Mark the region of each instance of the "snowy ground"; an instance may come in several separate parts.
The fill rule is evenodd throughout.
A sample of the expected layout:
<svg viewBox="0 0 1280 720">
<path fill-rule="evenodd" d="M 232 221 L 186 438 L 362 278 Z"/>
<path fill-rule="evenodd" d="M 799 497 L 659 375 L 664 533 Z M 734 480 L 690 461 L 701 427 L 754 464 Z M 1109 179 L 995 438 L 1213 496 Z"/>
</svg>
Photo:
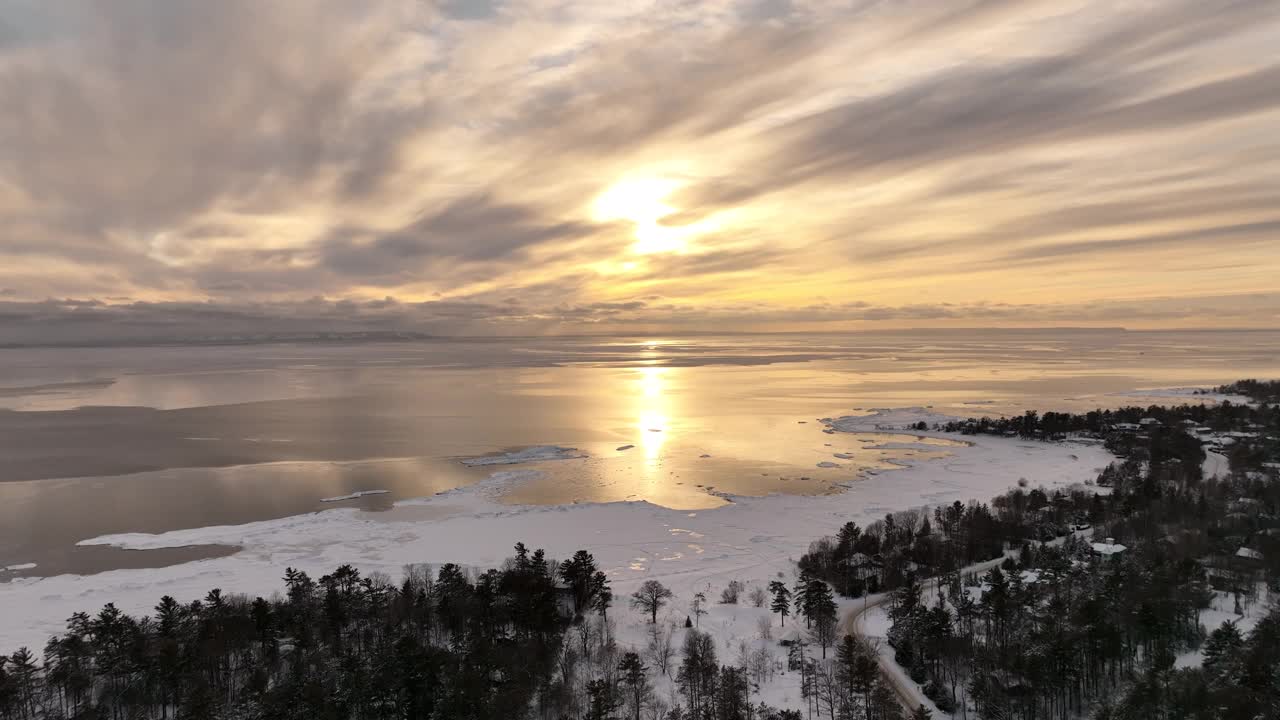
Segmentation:
<svg viewBox="0 0 1280 720">
<path fill-rule="evenodd" d="M 1202 471 L 1205 478 L 1214 478 L 1223 477 L 1229 475 L 1230 469 L 1230 465 L 1227 457 L 1219 453 L 1211 451 L 1206 451 L 1205 455 L 1205 459 L 1202 465 Z"/>
<path fill-rule="evenodd" d="M 620 645 L 642 646 L 648 631 L 646 619 L 626 606 L 625 598 L 644 580 L 657 579 L 677 593 L 658 621 L 677 625 L 672 645 L 679 649 L 693 593 L 707 594 L 709 614 L 700 619 L 701 628 L 716 636 L 721 662 L 738 662 L 742 642 L 771 651 L 775 663 L 786 665 L 776 616 L 771 621 L 773 639 L 761 639 L 760 619 L 770 617 L 767 608 L 753 608 L 747 599 L 752 589 L 781 576 L 791 584 L 795 561 L 813 540 L 851 519 L 865 525 L 893 511 L 994 496 L 1025 478 L 1034 486 L 1068 486 L 1091 480 L 1113 457 L 1100 447 L 1069 443 L 1038 443 L 1009 438 L 975 436 L 948 457 L 852 477 L 845 493 L 822 496 L 733 497 L 723 508 L 688 512 L 637 502 L 540 507 L 503 505 L 494 500 L 496 490 L 530 479 L 536 468 L 499 471 L 480 484 L 402 503 L 387 513 L 368 513 L 350 507 L 262 522 L 176 531 L 156 535 L 134 534 L 100 537 L 83 542 L 137 550 L 223 543 L 244 548 L 234 555 L 158 569 L 113 571 L 85 577 L 67 575 L 0 582 L 0 648 L 10 651 L 25 644 L 37 650 L 76 611 L 94 611 L 108 601 L 131 613 L 149 612 L 163 594 L 188 602 L 217 586 L 225 593 L 268 594 L 279 591 L 284 570 L 288 565 L 319 576 L 344 563 L 398 577 L 405 564 L 457 562 L 483 568 L 501 563 L 518 540 L 562 560 L 580 548 L 588 549 L 611 578 L 617 602 L 612 612 Z M 828 421 L 827 431 L 897 430 L 922 419 L 931 423 L 938 419 L 926 409 L 910 409 Z M 777 705 L 799 707 L 798 675 L 782 673 L 763 686 L 760 698 Z M 717 605 L 721 590 L 735 578 L 747 585 L 739 605 Z M 947 437 L 939 433 L 912 432 L 917 437 Z"/>
<path fill-rule="evenodd" d="M 1234 622 L 1242 635 L 1247 635 L 1268 612 L 1272 598 L 1264 583 L 1258 583 L 1256 596 L 1252 598 L 1242 597 L 1240 601 L 1240 613 L 1236 613 L 1236 603 L 1234 594 L 1214 590 L 1210 606 L 1200 612 L 1199 620 L 1206 633 L 1211 633 L 1225 622 Z M 1203 661 L 1203 653 L 1201 648 L 1181 653 L 1175 661 L 1176 667 L 1199 667 Z"/>
</svg>

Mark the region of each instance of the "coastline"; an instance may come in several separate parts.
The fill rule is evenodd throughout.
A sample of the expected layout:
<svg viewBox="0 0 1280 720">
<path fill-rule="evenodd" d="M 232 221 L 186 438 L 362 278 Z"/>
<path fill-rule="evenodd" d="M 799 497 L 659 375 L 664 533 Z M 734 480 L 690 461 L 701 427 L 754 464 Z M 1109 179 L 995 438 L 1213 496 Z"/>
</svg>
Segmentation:
<svg viewBox="0 0 1280 720">
<path fill-rule="evenodd" d="M 109 601 L 128 613 L 147 613 L 164 593 L 187 602 L 218 586 L 224 592 L 266 596 L 280 591 L 284 567 L 289 566 L 319 575 L 345 563 L 398 578 L 405 564 L 454 562 L 483 569 L 500 564 L 517 541 L 546 549 L 550 557 L 563 558 L 586 548 L 609 575 L 616 597 L 624 597 L 646 579 L 659 579 L 678 596 L 672 609 L 682 622 L 685 602 L 693 593 L 737 579 L 756 585 L 791 571 L 791 562 L 814 540 L 850 520 L 866 524 L 898 510 L 992 497 L 1026 479 L 1034 486 L 1065 487 L 1090 481 L 1113 457 L 1099 446 L 1071 443 L 1037 443 L 1008 438 L 965 438 L 970 445 L 941 460 L 921 459 L 890 470 L 868 471 L 838 494 L 814 496 L 772 494 L 764 497 L 728 496 L 729 504 L 709 510 L 683 511 L 637 501 L 548 506 L 502 505 L 492 494 L 522 470 L 499 472 L 482 482 L 425 498 L 401 501 L 388 513 L 366 513 L 349 507 L 266 521 L 150 534 L 102 536 L 79 543 L 136 550 L 219 544 L 237 544 L 242 550 L 229 556 L 144 571 L 116 570 L 90 576 L 62 575 L 0 584 L 0 603 L 10 610 L 0 622 L 0 647 L 10 651 L 25 644 L 38 649 L 76 611 L 93 612 Z M 735 617 L 722 619 L 724 639 L 754 632 L 750 608 L 735 606 Z M 615 606 L 620 643 L 642 644 L 631 612 Z M 866 418 L 883 426 L 909 416 L 930 421 L 919 408 L 889 421 L 884 415 Z M 949 434 L 910 430 L 901 434 L 955 440 Z M 839 431 L 858 431 L 859 421 L 846 419 Z"/>
</svg>

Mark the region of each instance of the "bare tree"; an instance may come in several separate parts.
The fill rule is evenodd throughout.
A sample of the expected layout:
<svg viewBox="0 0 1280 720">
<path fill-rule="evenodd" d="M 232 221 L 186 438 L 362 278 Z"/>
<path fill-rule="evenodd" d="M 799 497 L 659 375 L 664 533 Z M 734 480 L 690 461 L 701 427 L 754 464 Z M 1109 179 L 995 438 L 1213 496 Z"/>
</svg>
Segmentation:
<svg viewBox="0 0 1280 720">
<path fill-rule="evenodd" d="M 758 634 L 761 640 L 768 641 L 773 640 L 772 631 L 772 626 L 771 619 L 767 616 L 758 618 L 757 625 Z"/>
<path fill-rule="evenodd" d="M 650 579 L 644 582 L 641 586 L 631 597 L 631 606 L 650 614 L 651 622 L 656 624 L 656 616 L 667 600 L 673 597 L 673 593 L 658 581 Z"/>
<path fill-rule="evenodd" d="M 674 655 L 674 649 L 672 645 L 672 627 L 664 623 L 663 625 L 654 624 L 650 626 L 648 643 L 645 649 L 645 658 L 665 676 L 669 676 L 669 671 L 670 662 Z"/>
<path fill-rule="evenodd" d="M 736 579 L 730 581 L 727 586 L 722 591 L 720 599 L 720 604 L 738 604 L 740 595 L 744 587 L 742 582 Z"/>
<path fill-rule="evenodd" d="M 691 611 L 694 617 L 695 627 L 700 627 L 700 617 L 708 613 L 704 608 L 706 597 L 704 593 L 698 591 L 694 596 L 690 606 Z"/>
</svg>

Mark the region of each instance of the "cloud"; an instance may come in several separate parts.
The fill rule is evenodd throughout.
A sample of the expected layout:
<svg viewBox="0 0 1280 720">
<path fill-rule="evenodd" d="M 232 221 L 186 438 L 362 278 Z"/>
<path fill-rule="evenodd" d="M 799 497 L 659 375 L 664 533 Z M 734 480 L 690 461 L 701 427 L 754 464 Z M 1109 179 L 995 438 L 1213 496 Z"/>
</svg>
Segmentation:
<svg viewBox="0 0 1280 720">
<path fill-rule="evenodd" d="M 382 277 L 410 275 L 429 263 L 437 261 L 453 261 L 462 263 L 509 262 L 525 256 L 533 246 L 552 241 L 581 237 L 592 229 L 587 223 L 549 221 L 529 207 L 503 203 L 484 194 L 457 199 L 403 228 L 362 242 L 354 237 L 362 233 L 344 230 L 334 239 L 321 245 L 319 264 L 339 274 Z"/>
<path fill-rule="evenodd" d="M 391 297 L 366 301 L 311 299 L 300 301 L 264 303 L 108 303 L 92 299 L 52 299 L 38 302 L 0 301 L 0 346 L 94 343 L 205 342 L 212 340 L 287 338 L 327 333 L 367 334 L 372 332 L 459 335 L 559 334 L 708 331 L 713 332 L 802 330 L 815 332 L 930 327 L 1050 326 L 1114 327 L 1136 322 L 1155 327 L 1248 327 L 1280 319 L 1280 293 L 1252 294 L 1057 304 L 1027 303 L 923 303 L 884 305 L 864 301 L 826 302 L 786 310 L 762 303 L 734 303 L 696 307 L 655 298 L 617 302 L 560 303 L 534 307 L 518 300 L 505 302 L 475 299 L 404 302 Z"/>
<path fill-rule="evenodd" d="M 1178 89 L 1167 88 L 1181 70 L 1168 59 L 1206 40 L 1203 31 L 1223 27 L 1224 15 L 1240 23 L 1274 21 L 1278 13 L 1274 3 L 1236 2 L 1210 13 L 1202 3 L 1172 3 L 1175 10 L 1133 18 L 1117 29 L 1057 54 L 950 67 L 883 93 L 856 97 L 825 111 L 765 131 L 761 145 L 772 149 L 752 167 L 751 179 L 693 187 L 686 201 L 695 206 L 740 204 L 762 194 L 779 192 L 799 184 L 839 178 L 850 180 L 888 169 L 898 173 L 1043 144 L 1155 132 L 1280 109 L 1280 65 L 1266 66 Z M 1130 44 L 1137 27 L 1151 33 L 1152 40 Z"/>
<path fill-rule="evenodd" d="M 62 333 L 136 335 L 163 330 L 370 326 L 488 333 L 613 328 L 941 322 L 1200 324 L 1205 317 L 1236 317 L 1223 302 L 1183 304 L 1169 298 L 1240 298 L 1267 291 L 1280 268 L 1276 237 L 1280 179 L 1280 65 L 1272 51 L 1280 6 L 1269 0 L 1174 0 L 1145 6 L 1089 0 L 990 0 L 827 3 L 813 0 L 716 0 L 642 5 L 504 0 L 279 0 L 123 0 L 119 2 L 0 0 L 0 287 L 23 337 L 41 335 L 34 313 Z M 649 178 L 675 189 L 661 197 L 624 197 L 611 221 L 596 217 L 594 198 L 625 180 Z M 681 236 L 668 252 L 646 254 L 633 233 L 648 223 Z M 48 297 L 115 298 L 74 307 Z M 1265 310 L 1238 322 L 1275 322 Z"/>
</svg>

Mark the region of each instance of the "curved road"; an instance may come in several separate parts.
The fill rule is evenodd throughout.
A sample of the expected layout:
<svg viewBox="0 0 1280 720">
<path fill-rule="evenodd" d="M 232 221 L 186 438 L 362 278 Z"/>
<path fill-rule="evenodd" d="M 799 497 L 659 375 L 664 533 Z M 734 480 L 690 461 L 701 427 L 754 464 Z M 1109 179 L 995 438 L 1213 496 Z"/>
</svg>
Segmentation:
<svg viewBox="0 0 1280 720">
<path fill-rule="evenodd" d="M 905 671 L 894 662 L 891 654 L 874 653 L 880 669 L 882 678 L 893 691 L 906 711 L 912 712 L 921 705 L 932 708 L 932 703 L 925 698 L 919 685 L 912 681 Z M 865 630 L 864 621 L 868 612 L 887 603 L 891 598 L 891 593 L 886 592 L 868 596 L 841 620 L 839 627 L 841 634 L 849 634 L 869 648 L 875 649 Z M 962 575 L 985 572 L 1003 562 L 1006 557 L 1002 557 L 965 567 L 961 571 Z M 922 582 L 922 590 L 927 591 L 933 589 L 939 581 L 939 577 L 930 577 Z"/>
</svg>

